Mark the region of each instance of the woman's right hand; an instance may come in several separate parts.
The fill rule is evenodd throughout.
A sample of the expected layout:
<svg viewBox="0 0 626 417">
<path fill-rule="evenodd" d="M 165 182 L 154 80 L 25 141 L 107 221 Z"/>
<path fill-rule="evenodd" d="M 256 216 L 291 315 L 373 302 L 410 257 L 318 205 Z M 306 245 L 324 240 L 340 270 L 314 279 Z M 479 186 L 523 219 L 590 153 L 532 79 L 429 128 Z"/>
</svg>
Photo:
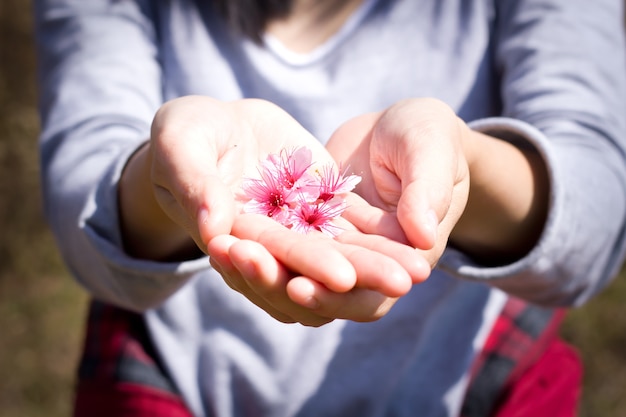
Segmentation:
<svg viewBox="0 0 626 417">
<path fill-rule="evenodd" d="M 269 102 L 258 100 L 244 100 L 225 102 L 202 96 L 188 96 L 167 102 L 157 112 L 153 121 L 150 141 L 136 153 L 125 169 L 120 186 L 120 201 L 122 228 L 127 252 L 138 257 L 160 260 L 185 258 L 199 249 L 206 253 L 206 246 L 210 239 L 219 234 L 229 234 L 237 208 L 235 196 L 244 176 L 253 176 L 258 163 L 269 153 L 275 153 L 284 148 L 306 146 L 312 150 L 314 160 L 333 161 L 322 145 L 284 111 Z"/>
</svg>

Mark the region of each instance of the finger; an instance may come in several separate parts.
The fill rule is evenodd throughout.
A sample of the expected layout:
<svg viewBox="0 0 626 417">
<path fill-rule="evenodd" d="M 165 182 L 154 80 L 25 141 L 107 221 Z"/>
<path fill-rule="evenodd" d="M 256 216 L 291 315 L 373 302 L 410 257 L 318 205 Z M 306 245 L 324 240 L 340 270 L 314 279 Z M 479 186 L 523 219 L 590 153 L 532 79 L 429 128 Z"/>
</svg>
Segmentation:
<svg viewBox="0 0 626 417">
<path fill-rule="evenodd" d="M 274 317 L 283 322 L 298 322 L 304 325 L 317 327 L 332 321 L 332 318 L 324 317 L 292 301 L 288 296 L 286 288 L 292 278 L 288 271 L 262 246 L 257 242 L 246 240 L 242 240 L 233 244 L 229 251 L 231 262 L 238 270 L 250 291 L 245 294 L 250 300 Z"/>
<path fill-rule="evenodd" d="M 236 211 L 234 198 L 229 187 L 221 181 L 218 177 L 212 176 L 206 176 L 204 184 L 204 189 L 196 214 L 197 228 L 200 239 L 204 244 L 208 243 L 212 238 L 218 235 L 230 233 Z"/>
<path fill-rule="evenodd" d="M 163 185 L 156 184 L 155 195 L 166 213 L 186 230 L 202 250 L 206 250 L 207 243 L 215 236 L 229 233 L 234 219 L 235 207 L 234 197 L 230 189 L 215 172 L 195 172 L 194 182 L 186 182 L 182 175 L 188 174 L 182 168 L 168 178 L 168 182 Z"/>
<path fill-rule="evenodd" d="M 437 242 L 431 249 L 423 250 L 416 249 L 417 253 L 430 264 L 431 269 L 434 269 L 439 261 L 447 246 L 450 234 L 462 212 L 463 208 L 462 203 L 457 206 L 453 204 L 449 209 L 447 215 L 439 224 L 437 234 Z M 463 193 L 463 191 L 459 191 L 459 193 Z"/>
<path fill-rule="evenodd" d="M 230 258 L 230 248 L 240 239 L 227 235 L 219 235 L 210 241 L 207 246 L 207 250 L 210 257 L 210 263 L 222 276 L 227 284 L 234 290 L 241 293 L 246 293 L 246 286 L 244 281 L 234 278 L 241 273 L 233 264 Z"/>
<path fill-rule="evenodd" d="M 340 252 L 332 239 L 320 236 L 304 235 L 291 231 L 273 220 L 264 216 L 249 214 L 236 216 L 232 231 L 233 235 L 243 239 L 256 241 L 264 247 L 289 270 L 299 275 L 303 275 L 315 279 L 333 291 L 344 292 L 353 288 L 356 282 L 356 274 L 353 264 Z"/>
<path fill-rule="evenodd" d="M 288 282 L 287 291 L 291 299 L 295 302 L 310 309 L 321 316 L 351 320 L 359 322 L 368 322 L 378 320 L 387 314 L 397 299 L 388 297 L 376 291 L 356 288 L 346 293 L 336 293 L 329 290 L 314 280 L 303 277 L 297 277 Z"/>
<path fill-rule="evenodd" d="M 364 256 L 369 257 L 363 262 L 358 262 L 359 266 L 371 265 L 370 275 L 375 273 L 385 275 L 383 268 L 387 267 L 391 271 L 396 271 L 395 267 L 400 266 L 410 278 L 412 284 L 420 283 L 426 280 L 431 272 L 431 265 L 429 260 L 419 251 L 410 246 L 394 241 L 383 236 L 365 234 L 353 231 L 347 231 L 337 236 L 336 241 L 360 247 L 370 251 Z M 389 296 L 399 296 L 401 292 L 406 291 L 405 274 L 401 274 L 389 272 L 382 285 L 370 284 L 368 288 L 380 290 Z M 360 268 L 356 268 L 359 279 L 357 286 L 362 286 L 363 282 L 359 274 Z M 389 259 L 394 260 L 393 264 L 389 263 Z M 392 290 L 395 286 L 396 290 Z"/>
<path fill-rule="evenodd" d="M 272 310 L 287 314 L 290 318 L 303 324 L 317 326 L 327 322 L 326 318 L 336 318 L 330 312 L 341 306 L 326 306 L 322 314 L 315 307 L 312 311 L 308 310 L 316 306 L 315 300 L 302 298 L 295 300 L 288 296 L 286 288 L 290 286 L 292 281 L 316 282 L 319 287 L 324 288 L 324 294 L 331 293 L 340 294 L 330 290 L 316 280 L 302 276 L 291 278 L 286 270 L 280 268 L 280 265 L 265 248 L 256 242 L 241 240 L 231 246 L 229 252 L 231 261 L 247 280 L 247 284 L 259 297 L 248 296 L 251 300 L 263 300 L 254 302 L 258 305 L 271 305 Z M 358 284 L 361 288 L 370 290 L 360 297 L 370 300 L 383 300 L 389 297 L 398 297 L 405 294 L 410 290 L 412 283 L 410 277 L 397 262 L 387 257 L 354 245 L 341 245 L 341 251 L 356 267 L 358 278 Z M 365 315 L 372 315 L 377 311 L 369 307 L 361 312 L 364 320 L 371 320 Z M 340 297 L 331 298 L 331 300 L 339 302 Z M 357 317 L 356 313 L 349 313 L 344 314 Z M 379 294 L 375 298 L 374 293 Z"/>
<path fill-rule="evenodd" d="M 450 204 L 453 183 L 444 184 L 429 180 L 419 179 L 412 182 L 405 187 L 398 202 L 397 213 L 397 218 L 408 239 L 415 247 L 425 250 L 432 249 L 438 240 L 438 229 L 440 221 L 445 217 Z"/>
<path fill-rule="evenodd" d="M 391 257 L 381 253 L 367 249 L 364 246 L 341 243 L 338 247 L 339 251 L 350 261 L 356 270 L 357 278 L 356 287 L 367 289 L 379 292 L 389 297 L 398 297 L 407 293 L 410 289 L 413 283 L 410 275 L 401 264 Z"/>
<path fill-rule="evenodd" d="M 347 220 L 359 230 L 364 233 L 380 235 L 404 244 L 409 243 L 407 238 L 398 221 L 395 213 L 372 205 L 360 196 L 354 193 L 349 193 L 346 197 L 347 206 L 345 211 L 343 212 L 342 217 Z"/>
<path fill-rule="evenodd" d="M 401 187 L 397 204 L 398 220 L 410 241 L 418 248 L 428 250 L 437 243 L 437 224 L 445 217 L 450 203 L 453 188 L 458 179 L 462 156 L 461 141 L 462 131 L 454 111 L 443 102 L 432 99 L 415 99 L 403 101 L 391 107 L 381 118 L 373 135 L 371 152 L 378 157 L 378 163 L 372 166 L 372 170 L 377 170 L 376 178 L 385 178 L 391 173 L 396 175 Z"/>
<path fill-rule="evenodd" d="M 212 254 L 210 260 L 212 265 L 222 277 L 227 285 L 232 289 L 238 292 L 278 321 L 285 323 L 293 323 L 297 321 L 288 314 L 276 308 L 259 295 L 249 286 L 250 277 L 245 277 L 246 269 L 250 272 L 254 267 L 247 266 L 241 269 L 238 268 L 237 261 L 231 260 L 230 251 L 240 243 L 239 239 L 227 235 L 223 235 L 212 239 L 209 245 L 209 252 Z M 263 263 L 264 259 L 259 259 L 256 261 Z M 254 263 L 253 260 L 248 263 Z"/>
<path fill-rule="evenodd" d="M 341 216 L 354 227 L 343 227 L 345 231 L 335 238 L 339 242 L 354 244 L 385 255 L 397 261 L 410 275 L 414 284 L 424 281 L 431 274 L 430 263 L 419 251 L 414 250 L 401 227 L 395 214 L 373 206 L 356 194 L 350 194 L 348 208 Z"/>
<path fill-rule="evenodd" d="M 400 161 L 395 162 L 398 176 L 401 184 L 401 191 L 398 197 L 396 210 L 398 222 L 409 240 L 414 246 L 420 249 L 431 249 L 437 241 L 437 231 L 440 220 L 444 218 L 449 207 L 456 174 L 457 161 L 453 151 L 445 144 L 446 140 L 433 133 L 426 139 L 422 139 L 419 147 L 415 144 L 421 141 L 417 138 L 410 140 L 404 139 L 404 145 Z"/>
<path fill-rule="evenodd" d="M 280 291 L 284 292 L 284 288 L 291 277 L 288 271 L 261 245 L 257 242 L 246 240 L 239 240 L 229 248 L 229 252 L 230 260 L 243 275 L 248 278 L 252 286 L 266 288 L 273 292 Z"/>
</svg>

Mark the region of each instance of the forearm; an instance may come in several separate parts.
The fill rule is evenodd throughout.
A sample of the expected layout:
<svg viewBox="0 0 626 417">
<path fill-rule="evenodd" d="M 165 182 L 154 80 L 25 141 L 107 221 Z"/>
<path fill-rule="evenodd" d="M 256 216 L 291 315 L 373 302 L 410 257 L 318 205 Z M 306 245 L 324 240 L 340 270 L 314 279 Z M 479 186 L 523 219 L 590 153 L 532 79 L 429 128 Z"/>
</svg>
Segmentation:
<svg viewBox="0 0 626 417">
<path fill-rule="evenodd" d="M 531 149 L 521 149 L 510 143 L 469 129 L 466 139 L 465 149 L 470 171 L 470 187 L 469 198 L 463 214 L 451 234 L 450 243 L 484 264 L 504 264 L 522 257 L 535 245 L 544 227 L 548 209 L 549 183 L 545 163 L 539 154 Z"/>
</svg>

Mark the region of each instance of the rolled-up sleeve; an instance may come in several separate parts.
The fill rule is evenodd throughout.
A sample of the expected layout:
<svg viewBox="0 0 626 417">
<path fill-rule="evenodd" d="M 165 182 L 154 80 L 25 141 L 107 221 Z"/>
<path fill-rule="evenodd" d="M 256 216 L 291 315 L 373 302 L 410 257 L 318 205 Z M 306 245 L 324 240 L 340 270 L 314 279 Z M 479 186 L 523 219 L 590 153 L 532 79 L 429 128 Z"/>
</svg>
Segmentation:
<svg viewBox="0 0 626 417">
<path fill-rule="evenodd" d="M 118 221 L 117 184 L 125 163 L 135 150 L 148 139 L 152 117 L 161 103 L 161 78 L 156 33 L 151 14 L 151 2 L 107 0 L 38 0 L 34 3 L 38 52 L 40 105 L 42 129 L 40 141 L 42 182 L 46 215 L 64 259 L 73 275 L 96 297 L 135 310 L 144 310 L 159 304 L 188 280 L 194 271 L 208 266 L 208 260 L 204 259 L 183 263 L 156 263 L 129 258 L 123 251 Z"/>
<path fill-rule="evenodd" d="M 625 46 L 622 26 L 623 6 L 621 1 L 605 0 L 590 2 L 582 0 L 557 1 L 539 0 L 498 2 L 496 24 L 496 62 L 502 78 L 503 117 L 472 121 L 472 128 L 535 150 L 542 156 L 548 168 L 551 191 L 547 223 L 536 247 L 523 258 L 512 264 L 491 268 L 482 267 L 460 252 L 450 249 L 442 259 L 442 267 L 464 278 L 486 282 L 512 294 L 540 304 L 551 305 L 579 305 L 608 283 L 618 272 L 623 260 L 625 247 L 626 189 L 626 126 Z"/>
</svg>

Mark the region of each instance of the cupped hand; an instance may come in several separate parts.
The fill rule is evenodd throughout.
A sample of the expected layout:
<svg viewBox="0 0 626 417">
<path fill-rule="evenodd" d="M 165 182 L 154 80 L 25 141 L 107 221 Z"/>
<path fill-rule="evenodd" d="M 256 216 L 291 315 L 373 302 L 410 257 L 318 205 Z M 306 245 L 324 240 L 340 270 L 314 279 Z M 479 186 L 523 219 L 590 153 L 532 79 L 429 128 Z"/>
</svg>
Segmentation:
<svg viewBox="0 0 626 417">
<path fill-rule="evenodd" d="M 332 161 L 331 157 L 315 138 L 283 110 L 266 101 L 253 99 L 225 102 L 202 96 L 188 96 L 168 102 L 157 113 L 153 121 L 150 148 L 152 185 L 156 199 L 161 208 L 170 218 L 190 235 L 201 250 L 206 252 L 206 246 L 210 239 L 219 234 L 228 234 L 238 211 L 236 195 L 244 177 L 254 176 L 259 162 L 270 153 L 277 153 L 284 148 L 293 148 L 305 146 L 311 150 L 315 161 Z"/>
<path fill-rule="evenodd" d="M 433 99 L 406 99 L 381 112 L 362 115 L 347 122 L 334 133 L 326 147 L 336 160 L 346 162 L 354 173 L 362 176 L 362 180 L 355 191 L 374 207 L 355 201 L 343 215 L 363 232 L 383 235 L 402 242 L 409 242 L 434 266 L 445 249 L 450 233 L 462 214 L 468 199 L 469 187 L 469 172 L 466 154 L 469 129 L 446 104 Z"/>
<path fill-rule="evenodd" d="M 264 216 L 253 214 L 243 214 L 235 217 L 231 235 L 220 235 L 209 241 L 208 250 L 213 266 L 222 276 L 227 284 L 278 320 L 286 323 L 297 322 L 310 326 L 320 326 L 338 318 L 362 322 L 376 320 L 384 316 L 401 296 L 406 294 L 416 280 L 425 279 L 430 272 L 427 263 L 416 257 L 412 248 L 379 236 L 368 236 L 353 230 L 345 230 L 341 243 L 321 233 L 303 235 L 288 229 Z"/>
<path fill-rule="evenodd" d="M 265 216 L 242 214 L 235 195 L 240 191 L 242 178 L 254 176 L 259 162 L 269 154 L 285 149 L 305 146 L 311 150 L 316 163 L 334 162 L 327 150 L 289 115 L 274 105 L 258 99 L 226 103 L 204 97 L 186 97 L 166 103 L 155 115 L 150 142 L 130 162 L 121 183 L 120 200 L 123 228 L 127 240 L 144 251 L 141 256 L 159 259 L 167 258 L 172 246 L 158 243 L 187 240 L 211 256 L 211 261 L 229 285 L 279 320 L 294 321 L 309 325 L 320 325 L 339 317 L 366 322 L 383 317 L 396 300 L 410 289 L 412 284 L 426 279 L 431 269 L 423 258 L 415 257 L 412 248 L 385 237 L 363 234 L 347 221 L 341 219 L 338 225 L 345 230 L 336 241 L 320 234 L 302 235 L 288 229 Z M 139 193 L 136 184 L 150 183 L 151 193 Z M 147 209 L 151 194 L 159 210 Z M 159 248 L 159 255 L 150 252 L 151 248 Z M 160 216 L 149 215 L 158 211 Z"/>
</svg>

